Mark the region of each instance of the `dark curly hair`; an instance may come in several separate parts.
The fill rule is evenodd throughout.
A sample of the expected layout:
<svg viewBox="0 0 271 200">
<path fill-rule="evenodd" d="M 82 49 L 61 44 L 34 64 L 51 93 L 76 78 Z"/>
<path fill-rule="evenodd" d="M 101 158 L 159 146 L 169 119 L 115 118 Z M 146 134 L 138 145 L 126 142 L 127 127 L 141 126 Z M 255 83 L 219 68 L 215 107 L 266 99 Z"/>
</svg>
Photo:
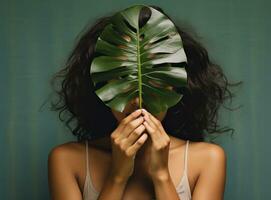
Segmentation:
<svg viewBox="0 0 271 200">
<path fill-rule="evenodd" d="M 188 76 L 188 87 L 176 88 L 183 94 L 183 98 L 174 106 L 169 108 L 165 117 L 162 122 L 165 131 L 169 134 L 182 139 L 188 139 L 192 141 L 203 141 L 209 135 L 219 134 L 230 131 L 233 133 L 234 129 L 226 127 L 221 128 L 218 124 L 218 110 L 227 98 L 232 101 L 233 93 L 229 90 L 229 86 L 238 86 L 241 82 L 233 84 L 229 83 L 220 66 L 210 60 L 206 48 L 187 31 L 182 27 L 175 24 L 178 31 L 181 36 L 188 61 L 188 64 L 186 68 Z M 107 16 L 98 19 L 93 26 L 89 28 L 83 33 L 75 47 L 69 56 L 63 68 L 52 77 L 51 84 L 54 89 L 57 99 L 51 101 L 51 110 L 59 112 L 59 118 L 77 138 L 79 142 L 86 139 L 90 140 L 108 135 L 117 127 L 117 121 L 111 112 L 111 109 L 104 104 L 95 93 L 95 88 L 91 82 L 90 71 L 90 66 L 94 56 L 94 50 L 97 39 L 104 28 L 110 21 L 111 16 Z M 150 16 L 150 12 L 147 12 L 145 8 L 141 10 L 139 23 L 142 24 L 147 21 Z M 163 13 L 170 19 L 159 6 L 150 6 Z M 224 106 L 226 109 L 233 110 L 233 109 Z"/>
</svg>

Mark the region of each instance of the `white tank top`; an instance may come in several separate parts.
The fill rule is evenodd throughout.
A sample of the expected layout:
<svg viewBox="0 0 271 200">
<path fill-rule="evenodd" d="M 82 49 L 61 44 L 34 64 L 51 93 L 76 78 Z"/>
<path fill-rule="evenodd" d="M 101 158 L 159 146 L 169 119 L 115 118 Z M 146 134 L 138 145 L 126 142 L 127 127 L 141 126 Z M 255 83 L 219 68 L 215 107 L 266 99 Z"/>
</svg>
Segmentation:
<svg viewBox="0 0 271 200">
<path fill-rule="evenodd" d="M 183 175 L 177 187 L 176 186 L 176 190 L 181 200 L 191 200 L 191 192 L 190 188 L 189 183 L 187 172 L 187 166 L 188 148 L 189 140 L 187 140 L 186 145 L 184 160 L 184 170 Z M 93 183 L 89 172 L 89 168 L 88 149 L 88 143 L 86 139 L 86 166 L 87 172 L 86 170 L 86 175 L 83 192 L 83 200 L 97 200 L 99 195 L 99 192 L 94 188 Z"/>
</svg>

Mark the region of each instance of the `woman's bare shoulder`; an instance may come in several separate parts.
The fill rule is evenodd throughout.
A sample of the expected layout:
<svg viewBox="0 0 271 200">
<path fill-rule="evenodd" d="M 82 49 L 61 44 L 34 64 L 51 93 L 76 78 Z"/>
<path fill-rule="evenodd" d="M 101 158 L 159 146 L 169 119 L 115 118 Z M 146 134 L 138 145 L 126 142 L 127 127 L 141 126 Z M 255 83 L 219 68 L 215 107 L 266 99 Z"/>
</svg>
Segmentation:
<svg viewBox="0 0 271 200">
<path fill-rule="evenodd" d="M 202 166 L 203 167 L 210 162 L 207 161 L 217 161 L 221 160 L 222 161 L 226 159 L 226 155 L 225 151 L 223 147 L 217 144 L 208 142 L 194 142 L 190 141 L 188 145 L 192 148 L 189 148 L 193 158 L 194 158 L 193 160 L 197 161 L 198 166 Z"/>
<path fill-rule="evenodd" d="M 59 154 L 63 156 L 64 157 L 71 156 L 76 154 L 82 150 L 83 144 L 78 142 L 72 141 L 68 141 L 70 142 L 63 143 L 53 147 L 50 151 L 50 154 L 48 155 L 53 154 Z"/>
<path fill-rule="evenodd" d="M 200 156 L 213 154 L 219 153 L 223 153 L 224 149 L 220 145 L 213 143 L 202 141 L 193 141 L 189 140 L 189 151 L 191 152 L 199 155 L 200 153 Z M 177 138 L 176 137 L 177 141 L 182 145 L 179 145 L 179 147 L 184 145 L 186 141 L 186 140 L 181 139 Z"/>
<path fill-rule="evenodd" d="M 209 151 L 209 153 L 215 151 L 215 152 L 218 151 L 222 151 L 223 149 L 223 147 L 217 144 L 203 141 L 198 142 L 194 141 L 189 141 L 189 146 L 193 146 L 193 150 L 198 151 L 203 151 L 208 153 Z"/>
<path fill-rule="evenodd" d="M 85 141 L 80 142 L 74 141 L 68 141 L 70 142 L 63 143 L 56 146 L 52 148 L 49 154 L 49 156 L 60 157 L 58 158 L 64 159 L 70 164 L 74 163 L 78 163 L 78 161 L 86 159 L 85 158 L 86 154 L 86 145 Z M 97 155 L 98 157 L 101 156 L 100 158 L 102 158 L 108 155 L 108 152 L 104 151 L 104 150 L 89 143 L 88 147 L 89 153 L 90 151 L 93 156 Z"/>
<path fill-rule="evenodd" d="M 224 148 L 218 144 L 207 142 L 194 142 L 190 141 L 189 143 L 193 150 L 193 152 L 198 153 L 204 154 L 210 156 L 215 156 L 217 154 L 221 154 L 225 153 Z"/>
<path fill-rule="evenodd" d="M 73 170 L 74 169 L 72 163 L 73 163 L 78 160 L 80 153 L 82 150 L 82 145 L 79 144 L 79 143 L 71 141 L 72 142 L 67 142 L 53 147 L 50 151 L 48 155 L 48 162 L 53 163 L 63 163 L 61 164 L 63 167 L 70 168 L 68 169 Z"/>
<path fill-rule="evenodd" d="M 191 171 L 197 171 L 195 178 L 192 178 L 193 182 L 192 191 L 194 199 L 195 198 L 209 194 L 215 195 L 218 191 L 222 191 L 224 187 L 225 183 L 226 171 L 226 155 L 225 151 L 223 147 L 217 144 L 206 142 L 191 142 L 191 146 L 190 151 L 192 155 L 190 158 L 192 164 L 190 168 Z"/>
</svg>

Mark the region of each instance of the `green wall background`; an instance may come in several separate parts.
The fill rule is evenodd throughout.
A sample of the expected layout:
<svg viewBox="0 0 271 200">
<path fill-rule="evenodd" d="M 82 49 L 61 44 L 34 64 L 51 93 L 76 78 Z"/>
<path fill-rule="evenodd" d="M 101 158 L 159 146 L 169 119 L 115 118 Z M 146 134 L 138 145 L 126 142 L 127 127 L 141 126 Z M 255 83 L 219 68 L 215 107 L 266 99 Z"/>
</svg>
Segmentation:
<svg viewBox="0 0 271 200">
<path fill-rule="evenodd" d="M 58 120 L 56 113 L 51 113 L 46 106 L 38 110 L 50 92 L 49 79 L 58 69 L 62 64 L 75 43 L 76 37 L 87 23 L 91 23 L 98 17 L 121 9 L 136 3 L 142 3 L 160 5 L 174 20 L 183 20 L 190 24 L 202 38 L 202 42 L 206 45 L 212 58 L 222 65 L 226 74 L 231 81 L 244 81 L 243 85 L 235 90 L 237 95 L 232 106 L 244 105 L 241 109 L 234 112 L 229 112 L 222 109 L 221 123 L 236 129 L 234 139 L 227 135 L 215 140 L 227 151 L 227 178 L 225 200 L 245 199 L 262 200 L 271 199 L 270 187 L 271 183 L 270 137 L 269 118 L 271 97 L 270 90 L 270 76 L 271 72 L 269 56 L 271 43 L 269 37 L 271 30 L 270 17 L 270 1 L 258 0 L 213 0 L 197 1 L 193 0 L 149 1 L 110 1 L 100 0 L 96 3 L 92 1 L 50 0 L 45 1 L 31 0 L 10 0 L 1 2 L 1 19 L 0 86 L 1 90 L 0 119 L 0 146 L 1 158 L 0 171 L 1 175 L 0 188 L 0 199 L 14 200 L 37 199 L 49 199 L 47 176 L 47 159 L 48 153 L 52 147 L 70 140 L 76 140 Z"/>
</svg>

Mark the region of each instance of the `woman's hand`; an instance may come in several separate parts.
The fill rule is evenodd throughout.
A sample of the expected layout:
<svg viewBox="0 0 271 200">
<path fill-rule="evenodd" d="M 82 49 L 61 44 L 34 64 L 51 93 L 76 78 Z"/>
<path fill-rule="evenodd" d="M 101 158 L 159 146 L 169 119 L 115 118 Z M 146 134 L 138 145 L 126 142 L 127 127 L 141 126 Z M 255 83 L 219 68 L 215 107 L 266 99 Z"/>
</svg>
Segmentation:
<svg viewBox="0 0 271 200">
<path fill-rule="evenodd" d="M 127 181 L 129 177 L 133 174 L 134 164 L 134 160 L 136 153 L 139 149 L 145 142 L 148 136 L 146 133 L 142 133 L 145 131 L 145 127 L 142 123 L 145 121 L 141 115 L 143 110 L 138 109 L 129 115 L 120 122 L 118 127 L 114 131 L 111 135 L 112 153 L 112 164 L 111 171 L 110 175 L 119 181 L 123 182 Z"/>
<path fill-rule="evenodd" d="M 150 113 L 143 109 L 143 115 L 145 120 L 143 123 L 147 130 L 151 138 L 151 144 L 146 146 L 148 146 L 145 153 L 145 167 L 148 174 L 152 179 L 162 178 L 167 177 L 169 176 L 168 161 L 169 148 L 170 144 L 170 139 L 166 132 L 165 131 L 160 121 L 157 119 Z"/>
</svg>

